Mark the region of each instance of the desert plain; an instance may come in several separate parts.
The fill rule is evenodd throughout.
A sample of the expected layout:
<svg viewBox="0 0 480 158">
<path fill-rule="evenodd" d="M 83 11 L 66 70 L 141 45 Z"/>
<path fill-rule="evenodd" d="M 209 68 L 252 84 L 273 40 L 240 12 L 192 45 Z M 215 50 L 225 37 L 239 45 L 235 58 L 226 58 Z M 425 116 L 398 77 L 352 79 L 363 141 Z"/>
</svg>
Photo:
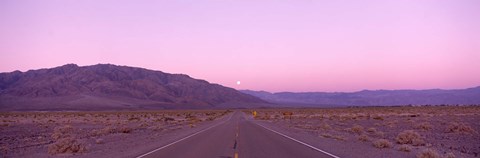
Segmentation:
<svg viewBox="0 0 480 158">
<path fill-rule="evenodd" d="M 403 157 L 432 158 L 479 157 L 480 149 L 480 106 L 402 106 L 400 107 L 362 107 L 328 108 L 242 109 L 220 110 L 167 110 L 145 111 L 130 111 L 76 112 L 72 111 L 62 112 L 6 112 L 0 113 L 0 147 L 2 157 L 135 157 L 199 131 L 226 122 L 236 113 L 241 113 L 241 118 L 272 129 L 284 134 L 335 154 L 341 157 Z"/>
</svg>

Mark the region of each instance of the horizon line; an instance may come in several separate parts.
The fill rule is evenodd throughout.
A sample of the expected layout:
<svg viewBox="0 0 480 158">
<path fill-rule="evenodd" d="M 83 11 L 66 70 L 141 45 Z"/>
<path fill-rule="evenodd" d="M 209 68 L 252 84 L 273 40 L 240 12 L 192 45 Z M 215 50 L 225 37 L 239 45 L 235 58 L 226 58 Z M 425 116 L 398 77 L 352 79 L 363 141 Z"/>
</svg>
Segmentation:
<svg viewBox="0 0 480 158">
<path fill-rule="evenodd" d="M 267 92 L 272 94 L 281 93 L 354 93 L 366 91 L 418 91 L 437 90 L 462 90 L 471 89 L 480 88 L 480 85 L 477 86 L 473 86 L 464 88 L 450 88 L 452 89 L 444 88 L 437 88 L 419 89 L 407 89 L 409 88 L 403 89 L 366 89 L 350 91 L 279 91 L 275 92 L 263 90 L 241 89 L 237 89 L 235 90 L 242 91 L 248 91 L 263 92 Z"/>
</svg>

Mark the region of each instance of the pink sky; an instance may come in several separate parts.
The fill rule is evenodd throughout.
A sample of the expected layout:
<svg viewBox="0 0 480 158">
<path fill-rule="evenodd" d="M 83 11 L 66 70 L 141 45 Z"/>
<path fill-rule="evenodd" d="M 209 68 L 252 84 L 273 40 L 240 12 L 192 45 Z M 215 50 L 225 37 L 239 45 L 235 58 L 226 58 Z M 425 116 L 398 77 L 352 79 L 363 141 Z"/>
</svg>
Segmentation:
<svg viewBox="0 0 480 158">
<path fill-rule="evenodd" d="M 0 72 L 56 67 L 69 63 L 75 63 L 82 66 L 103 63 L 141 67 L 172 73 L 181 73 L 238 89 L 264 90 L 273 92 L 284 91 L 354 91 L 366 89 L 422 89 L 435 88 L 450 89 L 480 86 L 480 0 L 379 0 L 375 1 L 269 0 L 262 1 L 252 0 L 181 0 L 177 1 L 65 0 L 46 1 L 28 0 L 1 0 L 0 5 Z M 242 83 L 236 86 L 238 79 Z"/>
</svg>

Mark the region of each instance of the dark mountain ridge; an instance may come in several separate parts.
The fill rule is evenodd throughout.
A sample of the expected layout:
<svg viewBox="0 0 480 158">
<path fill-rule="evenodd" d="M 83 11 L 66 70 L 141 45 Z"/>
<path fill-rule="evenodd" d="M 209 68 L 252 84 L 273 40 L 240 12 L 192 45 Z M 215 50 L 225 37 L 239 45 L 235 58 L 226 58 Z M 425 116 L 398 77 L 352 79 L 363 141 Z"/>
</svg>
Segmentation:
<svg viewBox="0 0 480 158">
<path fill-rule="evenodd" d="M 272 93 L 261 91 L 241 90 L 241 92 L 255 96 L 267 101 L 274 103 L 289 105 L 300 105 L 317 106 L 321 105 L 326 106 L 381 106 L 404 105 L 463 105 L 480 104 L 480 87 L 476 87 L 472 88 L 451 90 L 434 89 L 424 90 L 365 90 L 357 92 L 345 93 L 347 92 L 306 92 L 298 93 L 288 92 Z"/>
<path fill-rule="evenodd" d="M 138 109 L 181 108 L 211 108 L 232 107 L 267 103 L 265 101 L 249 95 L 244 94 L 234 89 L 226 87 L 216 84 L 212 84 L 204 80 L 193 79 L 187 75 L 181 74 L 172 74 L 140 68 L 102 64 L 80 67 L 74 64 L 69 64 L 49 69 L 32 70 L 25 72 L 16 71 L 8 73 L 0 73 L 0 110 L 58 110 L 113 109 Z"/>
</svg>

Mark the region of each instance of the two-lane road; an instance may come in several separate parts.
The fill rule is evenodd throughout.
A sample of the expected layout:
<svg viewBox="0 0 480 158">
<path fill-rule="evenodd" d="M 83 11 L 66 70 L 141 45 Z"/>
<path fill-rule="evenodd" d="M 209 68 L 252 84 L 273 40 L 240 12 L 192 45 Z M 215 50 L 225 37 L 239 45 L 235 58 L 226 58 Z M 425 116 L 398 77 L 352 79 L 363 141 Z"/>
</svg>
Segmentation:
<svg viewBox="0 0 480 158">
<path fill-rule="evenodd" d="M 307 158 L 331 158 L 336 156 L 309 145 L 267 128 L 256 124 L 254 121 L 247 119 L 244 113 L 236 111 L 232 115 L 230 119 L 222 123 L 213 125 L 211 127 L 188 136 L 139 156 L 143 158 L 158 158 L 162 157 L 175 158 L 184 158 L 188 157 L 203 158 L 269 158 L 267 157 L 284 158 L 298 157 Z"/>
</svg>

